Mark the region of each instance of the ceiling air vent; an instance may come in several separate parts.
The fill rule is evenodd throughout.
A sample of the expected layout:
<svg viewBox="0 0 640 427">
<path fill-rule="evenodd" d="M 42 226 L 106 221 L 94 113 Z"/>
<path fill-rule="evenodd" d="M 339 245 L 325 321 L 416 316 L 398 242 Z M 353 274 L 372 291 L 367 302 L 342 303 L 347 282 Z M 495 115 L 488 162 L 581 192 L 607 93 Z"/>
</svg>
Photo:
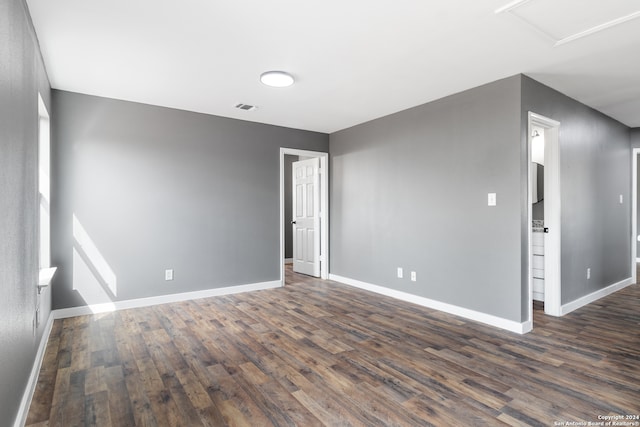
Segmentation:
<svg viewBox="0 0 640 427">
<path fill-rule="evenodd" d="M 259 107 L 252 105 L 240 103 L 239 103 L 235 105 L 235 108 L 246 111 L 253 111 L 257 109 Z"/>
</svg>

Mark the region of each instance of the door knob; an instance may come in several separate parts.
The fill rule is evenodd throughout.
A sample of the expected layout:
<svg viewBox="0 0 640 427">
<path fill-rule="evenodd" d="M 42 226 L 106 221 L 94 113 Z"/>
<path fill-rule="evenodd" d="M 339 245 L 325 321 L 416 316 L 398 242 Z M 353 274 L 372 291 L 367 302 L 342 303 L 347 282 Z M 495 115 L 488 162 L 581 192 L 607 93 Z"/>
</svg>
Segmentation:
<svg viewBox="0 0 640 427">
<path fill-rule="evenodd" d="M 292 225 L 295 225 L 296 223 L 295 219 L 294 221 L 293 219 L 291 222 Z"/>
<path fill-rule="evenodd" d="M 544 227 L 543 230 L 544 233 L 549 233 L 549 229 L 548 227 Z"/>
</svg>

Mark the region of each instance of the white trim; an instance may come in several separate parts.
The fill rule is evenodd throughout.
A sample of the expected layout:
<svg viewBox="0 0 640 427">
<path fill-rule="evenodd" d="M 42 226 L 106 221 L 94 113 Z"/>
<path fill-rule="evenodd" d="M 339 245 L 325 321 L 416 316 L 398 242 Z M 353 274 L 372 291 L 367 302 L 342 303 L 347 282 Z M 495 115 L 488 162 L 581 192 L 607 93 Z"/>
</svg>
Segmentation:
<svg viewBox="0 0 640 427">
<path fill-rule="evenodd" d="M 320 246 L 321 250 L 320 277 L 325 280 L 329 278 L 329 211 L 329 156 L 327 152 L 322 152 L 280 147 L 280 164 L 279 168 L 280 172 L 280 197 L 279 195 L 280 215 L 279 227 L 280 231 L 280 279 L 283 287 L 285 279 L 284 265 L 285 263 L 284 222 L 284 155 L 290 155 L 313 158 L 311 157 L 320 158 L 320 172 L 321 192 L 320 196 L 321 210 L 321 227 Z"/>
<path fill-rule="evenodd" d="M 57 270 L 57 267 L 51 267 L 47 268 L 39 268 L 39 278 L 37 287 L 38 291 L 38 294 L 41 294 L 43 289 L 51 285 L 54 276 Z"/>
<path fill-rule="evenodd" d="M 334 274 L 330 274 L 329 278 L 334 281 L 401 300 L 448 313 L 510 331 L 521 334 L 527 333 L 532 329 L 530 320 L 521 323 L 465 308 L 419 296 L 400 291 L 377 285 L 371 284 L 357 280 L 340 276 Z"/>
<path fill-rule="evenodd" d="M 39 269 L 39 274 L 38 287 L 46 287 L 50 285 L 57 269 L 57 267 L 50 267 L 48 268 L 43 268 Z"/>
<path fill-rule="evenodd" d="M 284 263 L 287 264 L 292 264 L 293 262 L 293 258 L 285 258 Z"/>
<path fill-rule="evenodd" d="M 509 12 L 514 9 L 529 1 L 530 0 L 515 0 L 499 8 L 494 11 L 495 14 L 499 14 L 505 12 Z"/>
<path fill-rule="evenodd" d="M 218 296 L 261 290 L 270 289 L 281 287 L 281 281 L 274 281 L 210 289 L 206 290 L 174 294 L 120 301 L 108 303 L 62 309 L 57 309 L 52 312 L 55 319 L 57 319 L 108 312 L 127 309 L 144 307 L 161 304 Z"/>
<path fill-rule="evenodd" d="M 633 148 L 632 153 L 632 189 L 631 200 L 632 214 L 631 221 L 632 225 L 631 248 L 631 270 L 630 275 L 634 284 L 637 282 L 636 272 L 637 268 L 636 263 L 640 262 L 637 251 L 638 240 L 637 237 L 638 233 L 637 214 L 637 209 L 638 201 L 637 194 L 638 190 L 637 186 L 638 170 L 638 155 L 640 155 L 640 148 Z"/>
<path fill-rule="evenodd" d="M 632 13 L 609 21 L 595 26 L 571 35 L 565 37 L 555 42 L 554 47 L 557 47 L 570 42 L 587 36 L 604 30 L 609 28 L 640 17 L 640 10 Z"/>
<path fill-rule="evenodd" d="M 41 367 L 45 354 L 54 319 L 53 312 L 51 312 L 49 316 L 42 335 L 34 361 L 26 388 L 25 388 L 14 424 L 14 427 L 23 427 L 26 423 L 28 413 L 36 387 Z"/>
<path fill-rule="evenodd" d="M 533 199 L 532 166 L 531 168 L 532 156 L 532 127 L 530 113 L 527 128 L 527 222 L 526 220 L 527 228 L 527 247 L 526 245 L 528 262 L 527 273 L 527 291 L 526 295 L 527 299 L 527 321 L 533 323 L 533 300 L 536 299 L 533 294 L 533 253 L 532 246 L 533 234 L 533 225 L 532 221 L 533 215 L 533 208 L 532 210 Z"/>
<path fill-rule="evenodd" d="M 630 277 L 621 281 L 577 299 L 561 306 L 561 315 L 565 315 L 575 310 L 624 288 L 634 283 Z"/>
</svg>

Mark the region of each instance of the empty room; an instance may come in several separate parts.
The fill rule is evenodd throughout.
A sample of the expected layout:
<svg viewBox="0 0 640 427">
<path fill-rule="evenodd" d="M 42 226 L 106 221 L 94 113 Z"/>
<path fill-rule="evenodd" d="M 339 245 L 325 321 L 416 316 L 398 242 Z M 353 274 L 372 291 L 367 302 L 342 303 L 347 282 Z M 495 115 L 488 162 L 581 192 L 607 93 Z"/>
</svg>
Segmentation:
<svg viewBox="0 0 640 427">
<path fill-rule="evenodd" d="M 640 4 L 635 0 L 301 1 L 0 0 L 0 339 L 0 426 L 499 426 L 640 425 L 640 286 L 636 285 L 640 255 Z"/>
</svg>

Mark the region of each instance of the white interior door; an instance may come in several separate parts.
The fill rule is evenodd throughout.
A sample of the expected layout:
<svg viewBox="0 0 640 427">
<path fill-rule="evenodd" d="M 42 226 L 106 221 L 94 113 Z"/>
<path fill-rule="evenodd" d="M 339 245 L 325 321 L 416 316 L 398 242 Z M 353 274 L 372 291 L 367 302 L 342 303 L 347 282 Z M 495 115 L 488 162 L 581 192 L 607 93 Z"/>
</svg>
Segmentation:
<svg viewBox="0 0 640 427">
<path fill-rule="evenodd" d="M 559 123 L 547 118 L 548 126 L 545 130 L 545 192 L 544 223 L 546 232 L 544 234 L 544 268 L 545 272 L 544 291 L 545 304 L 544 309 L 546 314 L 557 316 L 562 316 L 561 289 L 561 191 L 560 170 Z"/>
<path fill-rule="evenodd" d="M 292 170 L 292 195 L 293 213 L 292 217 L 293 235 L 293 271 L 316 277 L 320 277 L 320 202 L 319 179 L 319 157 L 306 160 L 294 162 Z"/>
</svg>

